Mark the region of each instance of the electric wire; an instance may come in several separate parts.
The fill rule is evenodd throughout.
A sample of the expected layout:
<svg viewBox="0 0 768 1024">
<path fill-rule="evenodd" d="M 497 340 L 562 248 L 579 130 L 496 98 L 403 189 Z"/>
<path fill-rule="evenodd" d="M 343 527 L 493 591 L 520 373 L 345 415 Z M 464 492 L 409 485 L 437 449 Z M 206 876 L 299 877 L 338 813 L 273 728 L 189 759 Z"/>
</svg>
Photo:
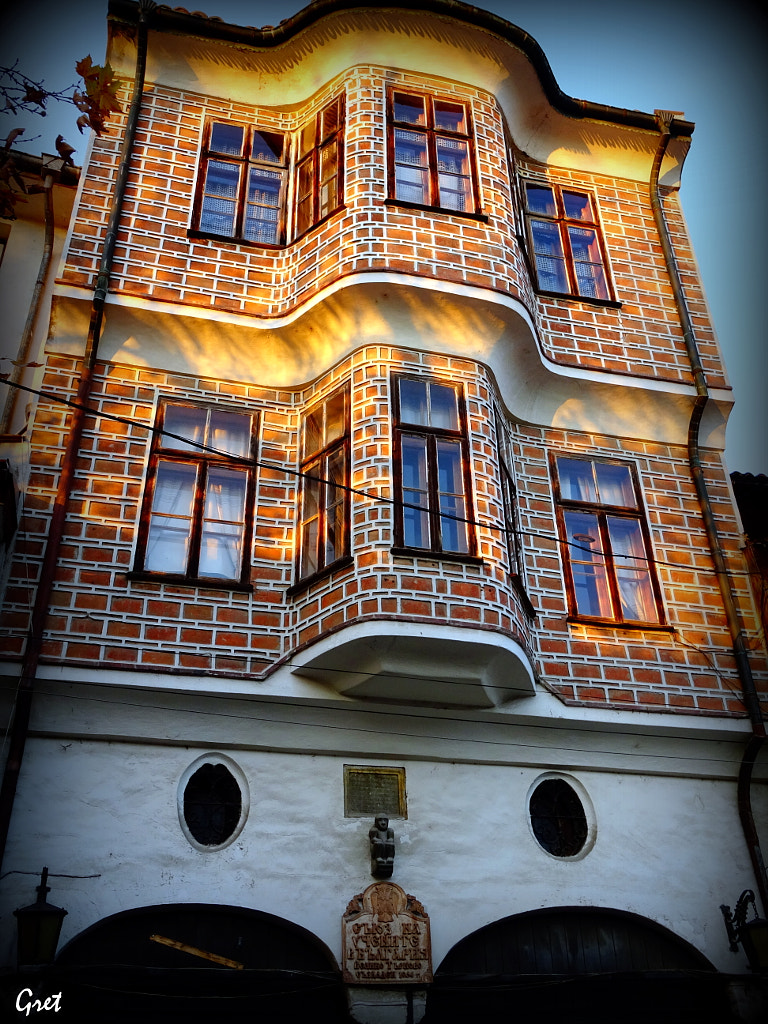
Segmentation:
<svg viewBox="0 0 768 1024">
<path fill-rule="evenodd" d="M 285 717 L 236 713 L 224 710 L 169 706 L 149 701 L 142 703 L 88 694 L 62 693 L 41 689 L 37 691 L 41 696 L 69 700 L 77 700 L 113 706 L 200 716 L 207 718 L 219 718 L 261 723 L 266 726 L 285 725 L 301 729 L 339 731 L 349 734 L 373 735 L 428 742 L 470 743 L 474 746 L 542 751 L 550 753 L 596 754 L 677 761 L 688 761 L 718 764 L 739 764 L 740 753 L 731 758 L 696 755 L 667 754 L 629 749 L 624 750 L 606 749 L 586 744 L 580 747 L 538 743 L 528 743 L 510 739 L 494 739 L 418 731 L 399 731 L 386 727 L 378 728 L 323 721 L 299 721 Z M 549 730 L 562 736 L 563 729 L 540 720 L 529 723 L 473 720 L 473 723 L 485 729 L 490 725 L 506 729 L 524 729 Z M 357 704 L 351 711 L 369 716 L 422 721 L 422 717 L 405 711 L 374 708 L 362 708 Z M 430 707 L 429 723 L 448 722 L 466 728 L 469 721 L 465 718 L 442 715 L 437 720 L 433 717 L 435 709 Z M 647 734 L 632 729 L 616 729 L 610 735 L 628 738 L 648 739 Z M 280 707 L 294 707 L 306 712 L 309 707 L 305 704 L 282 699 Z M 236 695 L 225 695 L 227 701 L 253 703 L 253 699 Z M 570 730 L 583 725 L 588 728 L 589 723 L 569 722 Z M 740 742 L 742 737 L 736 736 L 719 742 Z M 404 756 L 399 751 L 386 756 L 390 758 Z M 216 700 L 216 695 L 206 694 L 196 695 Z M 139 687 L 145 692 L 157 692 L 144 687 Z M 325 709 L 337 712 L 339 708 Z"/>
<path fill-rule="evenodd" d="M 270 462 L 250 456 L 239 456 L 193 440 L 166 430 L 154 424 L 149 425 L 129 417 L 107 412 L 51 393 L 3 379 L 0 373 L 0 383 L 4 383 L 51 401 L 85 412 L 98 418 L 110 420 L 157 435 L 167 436 L 220 458 L 227 459 L 236 463 L 325 484 L 342 491 L 399 509 L 413 509 L 417 511 L 432 511 L 423 506 L 388 497 L 377 491 L 372 491 L 330 480 L 312 473 L 308 473 L 287 465 Z M 568 548 L 572 551 L 580 551 L 605 558 L 611 555 L 601 549 L 580 545 L 551 533 L 519 529 L 486 521 L 459 516 L 440 510 L 435 513 L 442 519 L 450 519 L 476 528 L 514 537 L 527 537 L 550 541 Z M 631 555 L 615 555 L 611 557 L 625 559 L 624 567 L 631 567 L 631 563 L 638 565 L 664 566 L 694 573 L 703 570 L 682 563 Z M 729 569 L 729 574 L 735 577 L 759 577 L 757 572 Z"/>
</svg>

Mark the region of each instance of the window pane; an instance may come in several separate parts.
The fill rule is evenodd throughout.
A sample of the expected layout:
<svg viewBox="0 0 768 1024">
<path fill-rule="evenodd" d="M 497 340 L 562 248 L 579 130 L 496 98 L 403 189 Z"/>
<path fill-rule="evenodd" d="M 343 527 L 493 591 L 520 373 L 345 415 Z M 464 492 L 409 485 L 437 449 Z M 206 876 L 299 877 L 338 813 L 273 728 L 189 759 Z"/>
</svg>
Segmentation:
<svg viewBox="0 0 768 1024">
<path fill-rule="evenodd" d="M 242 155 L 244 132 L 243 127 L 224 123 L 216 123 L 212 125 L 210 145 L 210 150 L 223 154 L 238 156 Z"/>
<path fill-rule="evenodd" d="M 603 617 L 612 617 L 612 608 L 606 573 L 605 560 L 600 548 L 600 535 L 596 516 L 588 513 L 566 512 L 565 517 L 569 554 L 578 614 Z"/>
<path fill-rule="evenodd" d="M 251 168 L 249 177 L 248 202 L 268 207 L 278 207 L 282 182 L 282 173 L 258 168 Z"/>
<path fill-rule="evenodd" d="M 301 130 L 299 138 L 299 148 L 298 157 L 302 159 L 310 150 L 314 148 L 316 139 L 316 122 L 313 117 L 310 121 L 305 124 Z"/>
<path fill-rule="evenodd" d="M 216 468 L 210 468 L 208 476 L 198 572 L 200 576 L 235 579 L 240 577 L 246 486 L 247 478 L 245 472 Z"/>
<path fill-rule="evenodd" d="M 526 190 L 528 209 L 532 213 L 549 216 L 556 216 L 557 210 L 553 189 L 543 186 L 526 185 Z"/>
<path fill-rule="evenodd" d="M 145 560 L 145 568 L 150 571 L 177 573 L 186 573 L 197 471 L 196 466 L 160 461 L 157 469 Z"/>
<path fill-rule="evenodd" d="M 578 294 L 594 298 L 609 300 L 610 295 L 604 270 L 601 264 L 575 263 L 575 269 Z"/>
<path fill-rule="evenodd" d="M 318 571 L 318 565 L 317 546 L 319 522 L 317 518 L 305 523 L 302 528 L 301 547 L 300 576 L 305 577 L 311 575 Z"/>
<path fill-rule="evenodd" d="M 438 179 L 439 191 L 439 206 L 447 210 L 468 211 L 473 212 L 470 191 L 471 187 L 469 177 L 463 178 L 444 174 L 440 174 Z"/>
<path fill-rule="evenodd" d="M 321 181 L 325 182 L 330 178 L 336 175 L 338 170 L 338 147 L 335 140 L 322 148 L 320 152 L 321 160 Z"/>
<path fill-rule="evenodd" d="M 240 165 L 216 160 L 209 160 L 206 178 L 205 191 L 208 195 L 229 199 L 237 199 L 240 175 Z"/>
<path fill-rule="evenodd" d="M 249 453 L 251 429 L 251 417 L 219 410 L 211 410 L 210 414 L 209 445 L 217 450 L 232 455 L 246 457 Z"/>
<path fill-rule="evenodd" d="M 587 461 L 564 458 L 556 458 L 561 495 L 562 499 L 594 503 L 598 502 L 594 484 L 592 463 Z"/>
<path fill-rule="evenodd" d="M 394 120 L 417 125 L 426 125 L 426 118 L 424 97 L 412 96 L 402 93 L 395 93 L 393 98 L 394 102 Z"/>
<path fill-rule="evenodd" d="M 537 221 L 533 220 L 531 226 L 539 286 L 543 290 L 567 293 L 569 288 L 560 232 L 557 224 L 545 221 Z"/>
<path fill-rule="evenodd" d="M 254 131 L 253 136 L 251 159 L 271 163 L 281 163 L 283 154 L 283 135 L 277 133 Z"/>
<path fill-rule="evenodd" d="M 303 496 L 302 519 L 306 521 L 316 516 L 319 511 L 320 479 L 323 469 L 323 461 L 318 461 L 307 467 L 304 472 L 308 475 L 303 477 Z"/>
<path fill-rule="evenodd" d="M 249 241 L 265 244 L 277 244 L 279 224 L 278 219 L 278 211 L 267 209 L 263 207 L 255 207 L 249 206 L 246 211 L 246 219 L 244 225 L 244 238 Z"/>
<path fill-rule="evenodd" d="M 337 98 L 324 108 L 321 115 L 322 122 L 321 133 L 321 141 L 325 140 L 331 134 L 335 132 L 339 129 L 341 122 L 341 99 Z"/>
<path fill-rule="evenodd" d="M 431 546 L 428 512 L 422 510 L 428 509 L 426 439 L 407 436 L 402 439 L 401 453 L 403 485 L 403 503 L 418 506 L 417 508 L 403 507 L 403 529 L 405 546 L 427 548 Z"/>
<path fill-rule="evenodd" d="M 233 202 L 205 197 L 203 201 L 200 220 L 200 230 L 207 233 L 228 236 L 233 236 L 235 229 L 236 204 Z"/>
<path fill-rule="evenodd" d="M 658 621 L 658 612 L 654 598 L 641 526 L 638 520 L 607 517 L 608 526 L 621 605 L 622 616 L 626 619 L 654 622 Z"/>
<path fill-rule="evenodd" d="M 209 846 L 221 845 L 231 836 L 239 823 L 242 807 L 242 794 L 235 778 L 224 765 L 205 763 L 191 777 L 184 791 L 184 819 L 194 839 L 202 845 Z"/>
<path fill-rule="evenodd" d="M 572 253 L 575 260 L 596 263 L 600 264 L 601 256 L 596 232 L 594 229 L 569 226 L 568 230 Z"/>
<path fill-rule="evenodd" d="M 427 401 L 427 382 L 405 379 L 400 379 L 399 384 L 400 412 L 400 418 L 402 422 L 425 425 L 429 425 L 429 417 Z"/>
<path fill-rule="evenodd" d="M 338 204 L 338 147 L 334 140 L 320 151 L 320 189 L 318 219 L 335 210 Z"/>
<path fill-rule="evenodd" d="M 329 482 L 326 486 L 326 515 L 325 564 L 328 565 L 343 555 L 345 544 L 345 525 L 344 506 L 345 492 L 342 486 L 346 483 L 345 474 L 346 458 L 342 449 L 329 456 L 327 463 L 327 478 Z"/>
<path fill-rule="evenodd" d="M 206 409 L 182 406 L 169 403 L 165 407 L 163 426 L 163 430 L 170 433 L 200 444 L 204 443 L 207 414 Z M 161 447 L 185 451 L 192 451 L 196 450 L 193 445 L 163 433 L 160 440 Z"/>
<path fill-rule="evenodd" d="M 467 129 L 464 104 L 455 104 L 439 101 L 435 101 L 434 106 L 435 128 L 466 134 Z"/>
<path fill-rule="evenodd" d="M 592 209 L 590 196 L 571 192 L 562 191 L 565 214 L 566 218 L 592 222 L 596 221 Z"/>
<path fill-rule="evenodd" d="M 298 195 L 302 198 L 312 193 L 314 176 L 314 155 L 304 161 L 299 167 L 298 172 L 298 182 L 297 187 Z"/>
<path fill-rule="evenodd" d="M 323 406 L 321 405 L 314 409 L 305 417 L 304 426 L 304 456 L 306 457 L 320 450 L 323 446 Z"/>
<path fill-rule="evenodd" d="M 467 534 L 467 523 L 460 521 L 466 516 L 463 495 L 463 484 L 461 446 L 459 442 L 437 442 L 437 465 L 439 498 L 441 515 L 440 524 L 442 547 L 444 551 L 464 552 L 468 551 Z M 450 516 L 455 518 L 445 518 L 444 515 Z"/>
<path fill-rule="evenodd" d="M 468 175 L 469 171 L 468 152 L 468 143 L 464 141 L 437 137 L 436 142 L 436 148 L 438 164 L 438 170 L 453 175 Z"/>
<path fill-rule="evenodd" d="M 302 234 L 312 226 L 312 197 L 311 193 L 307 197 L 299 202 L 297 206 L 296 229 L 297 236 Z"/>
<path fill-rule="evenodd" d="M 463 211 L 471 208 L 470 194 L 471 190 L 471 183 L 469 175 L 469 158 L 468 143 L 459 140 L 438 138 L 436 142 L 438 163 L 439 203 L 441 207 Z"/>
<path fill-rule="evenodd" d="M 204 515 L 206 521 L 219 523 L 221 522 L 240 523 L 244 522 L 244 509 L 247 477 L 244 471 L 212 467 L 209 471 L 207 483 Z"/>
<path fill-rule="evenodd" d="M 459 429 L 458 414 L 458 407 L 456 391 L 452 387 L 430 383 L 430 425 L 437 428 L 455 430 Z"/>
<path fill-rule="evenodd" d="M 336 177 L 320 185 L 319 196 L 319 200 L 318 219 L 326 216 L 335 210 L 338 205 L 337 193 L 338 194 Z"/>
<path fill-rule="evenodd" d="M 461 446 L 459 442 L 441 442 L 437 442 L 438 489 L 440 493 L 463 494 L 463 481 L 461 451 Z"/>
<path fill-rule="evenodd" d="M 595 466 L 600 504 L 637 508 L 637 505 L 629 467 L 625 466 L 596 462 Z"/>
<path fill-rule="evenodd" d="M 429 201 L 428 155 L 426 135 L 398 130 L 395 132 L 396 190 L 396 197 L 405 201 L 428 205 Z"/>
<path fill-rule="evenodd" d="M 346 392 L 342 390 L 331 396 L 325 404 L 326 421 L 325 426 L 325 443 L 328 444 L 344 435 L 346 431 L 345 404 Z"/>
<path fill-rule="evenodd" d="M 536 839 L 543 848 L 555 856 L 562 857 L 574 856 L 584 847 L 588 834 L 588 826 L 582 803 L 574 790 L 562 779 L 550 779 L 541 782 L 532 795 L 529 804 L 531 823 Z"/>
</svg>

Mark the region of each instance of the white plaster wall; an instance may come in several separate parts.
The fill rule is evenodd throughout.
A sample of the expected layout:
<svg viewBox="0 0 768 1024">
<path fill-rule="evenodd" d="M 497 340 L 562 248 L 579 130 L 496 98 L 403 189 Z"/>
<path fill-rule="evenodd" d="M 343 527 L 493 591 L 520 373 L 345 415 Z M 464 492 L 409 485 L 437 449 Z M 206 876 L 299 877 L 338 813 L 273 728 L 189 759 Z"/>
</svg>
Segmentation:
<svg viewBox="0 0 768 1024">
<path fill-rule="evenodd" d="M 126 909 L 159 903 L 204 902 L 245 906 L 272 913 L 308 928 L 340 956 L 340 920 L 349 899 L 370 884 L 366 818 L 343 817 L 343 763 L 366 763 L 365 758 L 227 750 L 250 784 L 251 813 L 236 841 L 220 852 L 204 853 L 192 848 L 179 827 L 176 801 L 179 778 L 204 749 L 59 739 L 30 740 L 18 793 L 5 871 L 39 871 L 46 864 L 52 874 L 101 875 L 91 879 L 51 878 L 50 901 L 67 909 L 61 944 L 101 918 Z M 530 831 L 526 808 L 528 790 L 543 770 L 535 767 L 400 760 L 367 763 L 406 765 L 409 820 L 393 820 L 398 847 L 393 880 L 422 901 L 431 918 L 434 967 L 460 938 L 485 924 L 508 915 L 547 906 L 590 905 L 628 910 L 659 922 L 699 948 L 720 970 L 743 971 L 742 956 L 729 954 L 719 904 L 732 902 L 753 882 L 731 782 L 685 778 L 648 777 L 582 770 L 571 773 L 583 786 L 594 809 L 597 831 L 593 850 L 580 859 L 558 860 L 541 850 Z M 13 909 L 34 901 L 35 877 L 10 873 L 2 883 L 0 961 L 13 958 Z"/>
</svg>

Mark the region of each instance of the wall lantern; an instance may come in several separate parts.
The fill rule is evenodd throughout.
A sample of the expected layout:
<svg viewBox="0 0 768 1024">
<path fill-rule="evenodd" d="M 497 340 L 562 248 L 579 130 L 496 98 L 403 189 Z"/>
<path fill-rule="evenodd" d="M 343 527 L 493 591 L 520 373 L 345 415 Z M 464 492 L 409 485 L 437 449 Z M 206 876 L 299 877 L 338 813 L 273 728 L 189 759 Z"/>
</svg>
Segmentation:
<svg viewBox="0 0 768 1024">
<path fill-rule="evenodd" d="M 746 955 L 751 969 L 756 972 L 768 972 L 768 920 L 758 917 L 754 892 L 748 889 L 741 893 L 733 912 L 724 903 L 720 908 L 723 915 L 730 943 L 730 950 L 737 953 L 740 942 Z M 755 916 L 750 921 L 746 921 L 747 909 L 751 903 Z"/>
<path fill-rule="evenodd" d="M 45 898 L 50 889 L 47 885 L 48 869 L 44 867 L 41 874 L 41 881 L 37 888 L 37 900 L 34 904 L 15 910 L 14 915 L 17 919 L 17 958 L 19 966 L 31 966 L 49 964 L 54 960 L 63 919 L 67 915 L 67 911 L 48 903 Z"/>
</svg>

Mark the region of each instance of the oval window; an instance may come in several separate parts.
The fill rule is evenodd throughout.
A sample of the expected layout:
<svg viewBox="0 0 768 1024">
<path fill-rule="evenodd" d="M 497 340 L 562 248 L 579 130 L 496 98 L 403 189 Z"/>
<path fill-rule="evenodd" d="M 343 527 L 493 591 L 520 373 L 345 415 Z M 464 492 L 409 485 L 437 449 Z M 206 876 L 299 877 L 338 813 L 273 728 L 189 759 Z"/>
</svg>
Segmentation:
<svg viewBox="0 0 768 1024">
<path fill-rule="evenodd" d="M 205 762 L 190 776 L 184 789 L 183 802 L 183 817 L 190 834 L 196 842 L 205 847 L 217 847 L 227 842 L 236 830 L 241 821 L 243 807 L 242 792 L 234 776 L 225 764 Z"/>
<path fill-rule="evenodd" d="M 576 791 L 565 780 L 556 778 L 543 780 L 531 794 L 529 808 L 531 824 L 535 837 L 544 850 L 557 857 L 568 857 L 577 855 L 584 847 L 588 834 L 588 823 L 583 805 Z"/>
</svg>

